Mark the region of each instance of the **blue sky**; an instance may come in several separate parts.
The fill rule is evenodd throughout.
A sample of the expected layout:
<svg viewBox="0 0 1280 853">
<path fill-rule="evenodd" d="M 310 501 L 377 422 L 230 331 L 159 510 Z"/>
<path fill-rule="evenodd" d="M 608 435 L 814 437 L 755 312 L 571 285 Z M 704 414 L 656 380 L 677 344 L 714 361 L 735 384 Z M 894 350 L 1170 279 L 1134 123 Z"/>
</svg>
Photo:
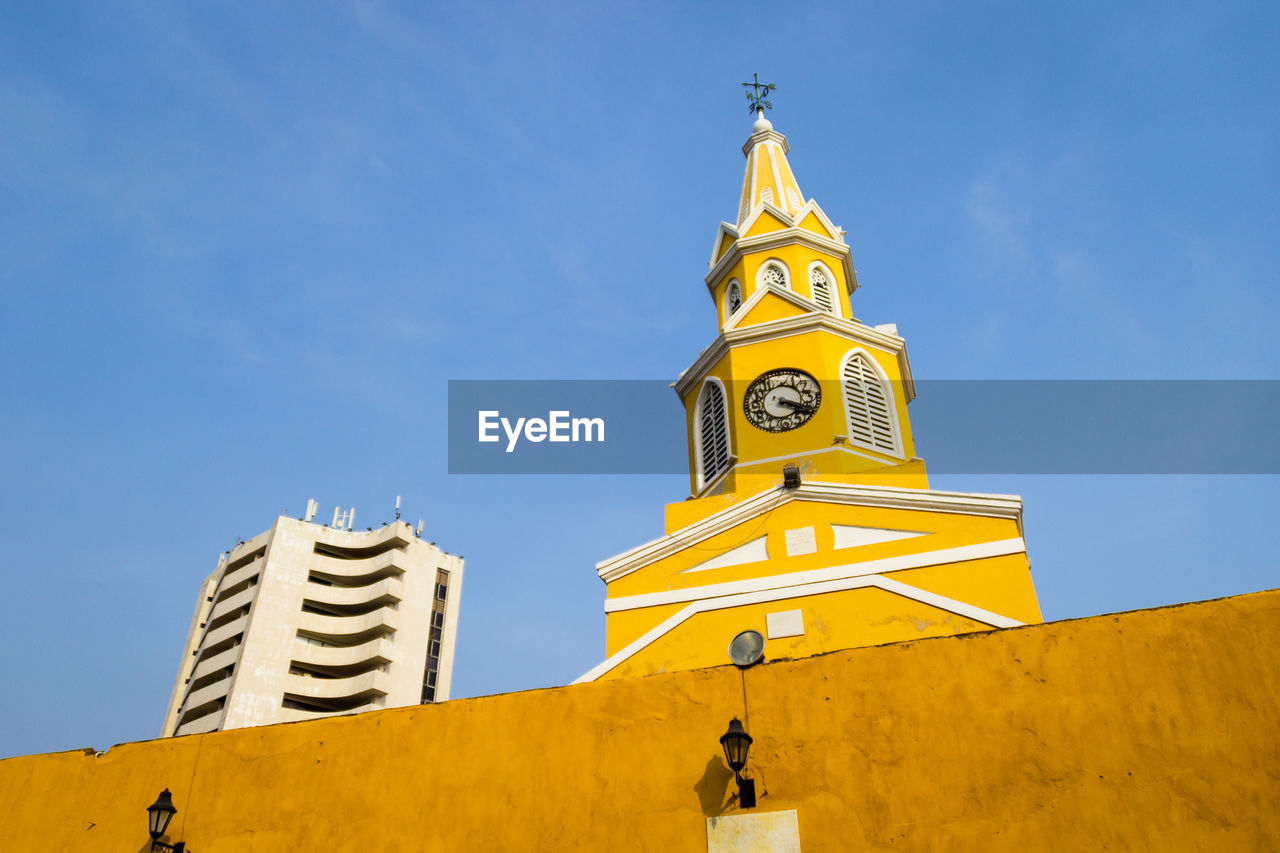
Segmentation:
<svg viewBox="0 0 1280 853">
<path fill-rule="evenodd" d="M 566 683 L 604 657 L 602 589 L 594 563 L 661 534 L 662 505 L 688 493 L 684 476 L 449 476 L 446 471 L 446 381 L 473 378 L 674 378 L 716 334 L 702 277 L 718 221 L 734 216 L 750 119 L 738 83 L 755 73 L 778 84 L 772 121 L 789 138 L 799 183 L 848 233 L 861 284 L 853 311 L 868 323 L 898 322 L 917 378 L 1280 378 L 1276 332 L 1280 218 L 1280 12 L 1266 4 L 779 4 L 9 3 L 0 4 L 0 388 L 0 516 L 7 532 L 0 558 L 0 675 L 11 688 L 0 708 L 0 756 L 112 744 L 157 734 L 199 584 L 225 549 L 318 498 L 322 516 L 354 504 L 358 527 L 390 520 L 395 495 L 441 546 L 467 558 L 454 695 L 475 695 Z M 935 488 L 1022 493 L 1034 576 L 1046 619 L 1065 618 L 1280 587 L 1277 476 L 946 476 Z"/>
</svg>

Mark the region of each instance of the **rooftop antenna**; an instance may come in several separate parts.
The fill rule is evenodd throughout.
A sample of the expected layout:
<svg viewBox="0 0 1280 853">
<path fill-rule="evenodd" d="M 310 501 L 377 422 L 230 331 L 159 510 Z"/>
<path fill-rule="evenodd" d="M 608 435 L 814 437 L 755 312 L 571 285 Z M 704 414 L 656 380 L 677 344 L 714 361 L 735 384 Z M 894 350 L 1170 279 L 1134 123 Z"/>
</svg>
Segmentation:
<svg viewBox="0 0 1280 853">
<path fill-rule="evenodd" d="M 332 525 L 335 529 L 342 529 L 344 526 L 346 530 L 350 531 L 354 522 L 355 511 L 354 507 L 350 508 L 347 513 L 342 513 L 341 507 L 335 507 Z"/>
<path fill-rule="evenodd" d="M 308 499 L 306 507 L 306 510 L 303 521 L 310 522 L 315 515 L 318 508 L 318 502 L 314 499 Z"/>
<path fill-rule="evenodd" d="M 395 503 L 395 520 L 399 520 L 401 516 L 401 496 L 397 495 Z"/>
</svg>

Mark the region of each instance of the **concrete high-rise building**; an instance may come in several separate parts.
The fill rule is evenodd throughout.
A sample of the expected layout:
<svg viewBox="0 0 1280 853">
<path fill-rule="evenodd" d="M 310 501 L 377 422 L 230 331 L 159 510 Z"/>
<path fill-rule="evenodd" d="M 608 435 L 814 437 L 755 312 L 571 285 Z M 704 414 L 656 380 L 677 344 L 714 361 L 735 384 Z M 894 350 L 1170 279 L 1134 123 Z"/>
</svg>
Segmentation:
<svg viewBox="0 0 1280 853">
<path fill-rule="evenodd" d="M 271 528 L 223 555 L 216 570 L 203 582 L 165 719 L 162 736 L 183 735 L 445 700 L 449 694 L 464 561 L 420 539 L 411 526 L 399 520 L 368 532 L 352 532 L 336 515 L 333 527 L 281 516 Z"/>
</svg>

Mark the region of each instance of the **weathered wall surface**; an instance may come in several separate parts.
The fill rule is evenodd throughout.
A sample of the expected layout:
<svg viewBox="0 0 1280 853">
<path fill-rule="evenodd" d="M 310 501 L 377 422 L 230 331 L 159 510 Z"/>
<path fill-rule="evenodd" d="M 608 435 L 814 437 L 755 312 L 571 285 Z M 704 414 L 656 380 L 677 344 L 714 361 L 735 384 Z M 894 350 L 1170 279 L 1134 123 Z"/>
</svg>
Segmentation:
<svg viewBox="0 0 1280 853">
<path fill-rule="evenodd" d="M 75 752 L 0 760 L 0 850 L 142 850 L 146 841 L 144 809 L 166 785 L 180 810 L 169 836 L 198 853 L 277 851 L 706 850 L 706 817 L 736 813 L 735 789 L 716 740 L 737 715 L 756 739 L 748 771 L 758 779 L 759 811 L 795 809 L 803 851 L 900 850 L 1280 850 L 1280 655 L 1280 590 L 1203 603 L 849 651 L 739 670 L 723 667 L 118 746 L 101 755 Z"/>
</svg>

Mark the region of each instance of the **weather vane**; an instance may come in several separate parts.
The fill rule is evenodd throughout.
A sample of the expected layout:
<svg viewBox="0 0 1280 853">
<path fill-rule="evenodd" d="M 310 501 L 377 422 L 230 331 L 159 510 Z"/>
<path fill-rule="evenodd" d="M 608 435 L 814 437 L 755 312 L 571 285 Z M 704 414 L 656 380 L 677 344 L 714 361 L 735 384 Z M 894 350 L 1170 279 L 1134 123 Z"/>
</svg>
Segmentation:
<svg viewBox="0 0 1280 853">
<path fill-rule="evenodd" d="M 765 109 L 773 109 L 772 104 L 764 98 L 769 92 L 776 89 L 775 84 L 761 84 L 758 80 L 758 73 L 752 75 L 755 82 L 747 82 L 740 84 L 752 90 L 745 93 L 750 104 L 749 110 L 754 113 L 761 112 Z"/>
</svg>

